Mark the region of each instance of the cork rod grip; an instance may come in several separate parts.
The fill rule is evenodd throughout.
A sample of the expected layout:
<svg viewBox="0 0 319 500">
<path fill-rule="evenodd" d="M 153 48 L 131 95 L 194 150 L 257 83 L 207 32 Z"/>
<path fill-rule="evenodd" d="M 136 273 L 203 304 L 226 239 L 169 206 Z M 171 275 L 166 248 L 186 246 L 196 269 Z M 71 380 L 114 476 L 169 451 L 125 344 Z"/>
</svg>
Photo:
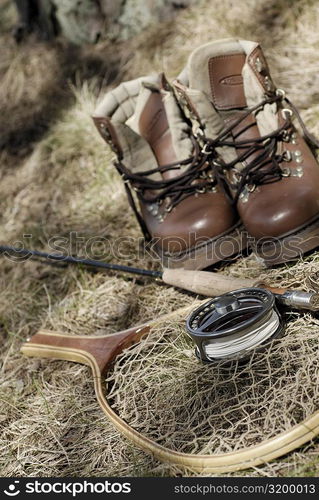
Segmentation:
<svg viewBox="0 0 319 500">
<path fill-rule="evenodd" d="M 166 284 L 181 288 L 198 294 L 210 297 L 218 296 L 228 292 L 242 288 L 258 286 L 260 280 L 252 279 L 241 279 L 223 275 L 218 273 L 203 271 L 194 271 L 179 269 L 164 269 L 162 279 Z"/>
</svg>

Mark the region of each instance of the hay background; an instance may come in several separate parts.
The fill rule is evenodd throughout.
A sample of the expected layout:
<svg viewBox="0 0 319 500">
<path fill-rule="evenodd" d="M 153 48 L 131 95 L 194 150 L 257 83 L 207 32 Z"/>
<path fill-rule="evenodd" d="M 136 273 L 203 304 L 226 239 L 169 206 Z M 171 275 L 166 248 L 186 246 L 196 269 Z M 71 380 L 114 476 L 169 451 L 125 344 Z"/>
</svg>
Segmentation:
<svg viewBox="0 0 319 500">
<path fill-rule="evenodd" d="M 45 249 L 48 239 L 55 234 L 68 238 L 71 231 L 76 231 L 86 240 L 96 235 L 112 239 L 125 235 L 133 238 L 124 245 L 126 257 L 106 255 L 107 259 L 151 268 L 158 266 L 148 257 L 138 261 L 135 240 L 140 235 L 133 216 L 128 210 L 123 188 L 111 165 L 111 156 L 93 128 L 90 116 L 99 95 L 110 85 L 154 70 L 163 71 L 173 78 L 182 68 L 190 51 L 203 42 L 229 36 L 239 36 L 262 42 L 276 83 L 288 91 L 291 98 L 300 108 L 311 131 L 319 135 L 318 117 L 319 59 L 319 4 L 314 0 L 281 0 L 277 1 L 249 0 L 198 1 L 196 6 L 182 12 L 175 21 L 151 28 L 127 44 L 112 46 L 104 42 L 93 48 L 73 49 L 58 42 L 49 47 L 45 44 L 35 44 L 32 39 L 19 49 L 11 40 L 10 29 L 15 15 L 10 1 L 0 2 L 0 109 L 2 118 L 0 128 L 0 241 L 13 243 L 27 234 L 32 234 L 31 246 Z M 187 471 L 160 463 L 132 446 L 106 420 L 96 403 L 88 368 L 64 362 L 23 358 L 18 352 L 22 342 L 41 326 L 77 334 L 106 334 L 154 317 L 194 301 L 189 295 L 145 281 L 88 272 L 82 269 L 61 269 L 32 262 L 17 264 L 2 258 L 0 272 L 0 324 L 1 346 L 0 385 L 0 475 L 9 476 L 188 475 Z M 307 273 L 319 270 L 319 253 L 314 253 L 301 262 L 266 272 L 251 255 L 225 267 L 224 272 L 236 276 L 261 276 L 282 285 L 303 286 Z M 288 475 L 319 475 L 318 444 L 317 440 L 284 458 L 240 474 L 277 476 Z M 298 314 L 289 326 L 291 335 L 307 330 L 317 331 L 318 323 L 307 315 Z"/>
</svg>

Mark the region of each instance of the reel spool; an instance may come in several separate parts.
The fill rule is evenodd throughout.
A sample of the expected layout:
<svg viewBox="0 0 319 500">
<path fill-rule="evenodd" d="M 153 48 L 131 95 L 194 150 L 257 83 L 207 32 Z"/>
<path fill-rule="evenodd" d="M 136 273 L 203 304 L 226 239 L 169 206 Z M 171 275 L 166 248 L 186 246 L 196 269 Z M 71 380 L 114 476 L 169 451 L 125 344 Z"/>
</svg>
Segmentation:
<svg viewBox="0 0 319 500">
<path fill-rule="evenodd" d="M 257 288 L 246 288 L 224 294 L 209 301 L 194 311 L 187 319 L 186 328 L 189 335 L 196 344 L 196 354 L 203 362 L 211 362 L 225 360 L 236 360 L 246 358 L 255 349 L 262 350 L 266 344 L 283 333 L 283 323 L 275 303 L 275 297 L 269 290 Z"/>
</svg>

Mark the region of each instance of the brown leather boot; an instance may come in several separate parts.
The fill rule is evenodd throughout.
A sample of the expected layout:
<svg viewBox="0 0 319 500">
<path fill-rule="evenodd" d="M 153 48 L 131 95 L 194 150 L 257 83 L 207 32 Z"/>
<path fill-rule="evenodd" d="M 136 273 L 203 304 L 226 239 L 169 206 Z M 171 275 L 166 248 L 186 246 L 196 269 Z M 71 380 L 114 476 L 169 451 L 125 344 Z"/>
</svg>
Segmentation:
<svg viewBox="0 0 319 500">
<path fill-rule="evenodd" d="M 93 118 L 99 132 L 116 154 L 117 158 L 114 164 L 124 181 L 129 201 L 146 239 L 151 240 L 166 267 L 183 267 L 189 269 L 202 269 L 239 252 L 243 246 L 237 213 L 216 182 L 213 166 L 206 161 L 207 155 L 202 153 L 192 132 L 190 124 L 185 118 L 176 100 L 174 93 L 162 74 L 141 78 L 123 83 L 107 94 L 95 111 Z"/>
<path fill-rule="evenodd" d="M 284 91 L 276 88 L 271 78 L 266 60 L 259 45 L 255 42 L 233 39 L 226 39 L 199 47 L 191 54 L 186 68 L 175 83 L 179 99 L 190 112 L 190 117 L 202 135 L 204 151 L 217 148 L 223 159 L 217 167 L 219 180 L 231 194 L 244 225 L 248 232 L 250 245 L 267 265 L 277 264 L 294 259 L 319 245 L 319 165 L 304 139 L 318 147 L 318 143 L 307 131 L 296 109 L 287 98 Z M 303 132 L 303 137 L 291 122 L 296 115 Z"/>
</svg>

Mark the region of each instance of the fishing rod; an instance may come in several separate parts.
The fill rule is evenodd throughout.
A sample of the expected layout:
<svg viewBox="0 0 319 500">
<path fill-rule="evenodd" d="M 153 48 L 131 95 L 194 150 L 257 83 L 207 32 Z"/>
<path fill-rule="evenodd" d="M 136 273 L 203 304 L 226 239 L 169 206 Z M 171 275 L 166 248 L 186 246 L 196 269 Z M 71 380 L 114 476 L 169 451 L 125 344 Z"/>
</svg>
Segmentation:
<svg viewBox="0 0 319 500">
<path fill-rule="evenodd" d="M 111 270 L 139 275 L 148 276 L 154 278 L 162 278 L 162 272 L 149 270 L 127 266 L 103 262 L 91 259 L 70 256 L 62 254 L 50 253 L 36 250 L 26 249 L 20 249 L 16 247 L 5 245 L 0 245 L 0 253 L 7 253 L 11 255 L 13 253 L 21 255 L 19 256 L 32 257 L 38 257 L 50 261 L 58 261 L 69 264 L 84 265 L 90 267 Z"/>
<path fill-rule="evenodd" d="M 273 293 L 279 303 L 298 309 L 305 309 L 313 311 L 319 310 L 319 293 L 315 292 L 306 292 L 299 290 L 292 290 L 285 288 L 275 288 L 266 283 L 263 283 L 256 279 L 244 279 L 227 276 L 214 272 L 180 269 L 182 268 L 172 269 L 165 268 L 163 271 L 156 271 L 138 268 L 129 266 L 103 262 L 91 259 L 77 257 L 28 249 L 21 249 L 13 246 L 5 245 L 0 245 L 0 254 L 17 254 L 20 256 L 41 258 L 49 261 L 53 261 L 76 265 L 83 265 L 88 267 L 138 275 L 150 277 L 174 287 L 183 289 L 203 296 L 214 297 L 236 290 L 244 288 L 258 287 L 263 288 Z"/>
</svg>

